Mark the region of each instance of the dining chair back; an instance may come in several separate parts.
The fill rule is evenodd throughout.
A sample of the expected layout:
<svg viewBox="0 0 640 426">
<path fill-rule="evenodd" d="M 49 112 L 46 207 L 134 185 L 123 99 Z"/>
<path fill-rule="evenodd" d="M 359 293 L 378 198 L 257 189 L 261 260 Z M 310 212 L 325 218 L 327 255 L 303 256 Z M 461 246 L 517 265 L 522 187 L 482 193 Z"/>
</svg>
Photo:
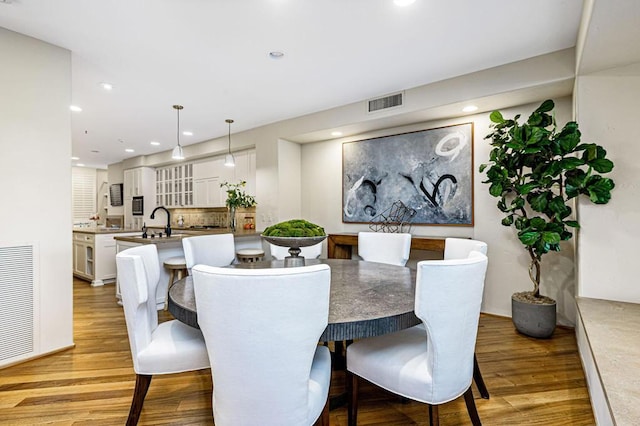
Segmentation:
<svg viewBox="0 0 640 426">
<path fill-rule="evenodd" d="M 471 251 L 477 251 L 486 255 L 488 246 L 485 242 L 477 240 L 460 238 L 445 238 L 444 260 L 455 259 L 460 259 L 467 258 Z"/>
<path fill-rule="evenodd" d="M 411 234 L 407 233 L 362 232 L 358 232 L 358 255 L 366 261 L 391 264 L 394 265 L 405 266 L 409 258 L 411 245 Z"/>
<path fill-rule="evenodd" d="M 205 343 L 201 332 L 176 320 L 159 323 L 155 296 L 160 276 L 160 266 L 156 244 L 147 244 L 124 250 L 116 255 L 117 276 L 120 286 L 126 324 L 136 379 L 135 388 L 127 425 L 136 425 L 139 418 L 147 391 L 153 375 L 176 373 L 208 368 L 209 364 Z"/>
<path fill-rule="evenodd" d="M 477 251 L 487 255 L 487 251 L 488 247 L 486 243 L 482 241 L 462 238 L 446 238 L 445 241 L 444 260 L 467 258 L 472 251 Z M 473 378 L 483 399 L 489 399 L 490 395 L 487 387 L 484 381 L 476 356 L 474 354 L 474 367 Z"/>
<path fill-rule="evenodd" d="M 203 235 L 183 238 L 182 243 L 186 262 L 186 266 L 189 271 L 197 264 L 203 264 L 211 266 L 227 266 L 234 262 L 236 255 L 234 237 L 230 232 L 225 234 Z"/>
<path fill-rule="evenodd" d="M 314 245 L 300 248 L 301 251 L 300 256 L 304 257 L 307 259 L 315 259 L 319 258 L 322 252 L 322 242 Z M 270 253 L 273 258 L 278 260 L 282 260 L 286 257 L 290 256 L 288 247 L 278 246 L 270 243 Z"/>
<path fill-rule="evenodd" d="M 318 345 L 318 341 L 328 323 L 330 269 L 328 265 L 321 264 L 302 267 L 263 269 L 221 268 L 198 265 L 192 269 L 199 325 L 203 332 L 209 353 L 214 381 L 213 394 L 213 416 L 216 425 L 248 426 L 253 425 L 295 426 L 310 425 L 321 418 L 328 423 L 328 406 L 327 401 L 331 369 L 330 353 L 326 347 Z"/>
<path fill-rule="evenodd" d="M 474 353 L 488 257 L 479 252 L 472 252 L 466 259 L 422 261 L 417 264 L 415 312 L 423 324 L 394 333 L 355 342 L 347 348 L 347 368 L 351 375 L 351 401 L 349 411 L 350 424 L 354 424 L 357 417 L 357 375 L 387 390 L 411 399 L 429 404 L 432 424 L 437 424 L 437 405 L 450 401 L 464 395 L 473 424 L 480 424 L 471 389 Z"/>
</svg>

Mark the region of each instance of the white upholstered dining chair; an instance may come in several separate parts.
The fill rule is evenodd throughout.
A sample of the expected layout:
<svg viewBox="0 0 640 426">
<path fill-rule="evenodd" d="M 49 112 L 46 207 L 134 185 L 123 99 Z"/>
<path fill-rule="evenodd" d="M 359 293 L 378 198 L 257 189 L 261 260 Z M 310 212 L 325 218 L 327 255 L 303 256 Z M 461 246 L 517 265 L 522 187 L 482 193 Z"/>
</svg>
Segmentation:
<svg viewBox="0 0 640 426">
<path fill-rule="evenodd" d="M 410 256 L 411 240 L 411 234 L 407 233 L 362 232 L 358 232 L 358 255 L 367 261 L 405 266 Z"/>
<path fill-rule="evenodd" d="M 318 345 L 318 341 L 328 323 L 330 267 L 322 264 L 302 267 L 262 269 L 220 268 L 198 265 L 192 269 L 199 325 L 204 335 L 211 362 L 213 381 L 213 415 L 216 426 L 307 426 L 314 424 L 328 425 L 328 395 L 331 371 L 331 361 L 328 348 Z"/>
<path fill-rule="evenodd" d="M 177 373 L 208 368 L 209 360 L 204 340 L 200 331 L 176 320 L 164 322 L 159 324 L 155 296 L 160 274 L 160 267 L 156 244 L 148 244 L 127 249 L 116 255 L 117 275 L 119 282 L 136 381 L 131 407 L 126 425 L 136 425 L 140 416 L 145 397 L 153 375 Z"/>
<path fill-rule="evenodd" d="M 196 264 L 203 264 L 211 266 L 227 266 L 234 262 L 236 254 L 235 251 L 235 244 L 233 234 L 229 233 L 221 234 L 205 235 L 182 238 L 182 243 L 186 262 L 186 266 L 189 272 Z"/>
<path fill-rule="evenodd" d="M 485 242 L 478 240 L 459 238 L 449 238 L 451 237 L 445 239 L 444 260 L 455 259 L 460 259 L 467 258 L 471 251 L 477 251 L 486 255 L 488 246 Z"/>
<path fill-rule="evenodd" d="M 315 259 L 319 258 L 322 252 L 322 242 L 314 245 L 300 248 L 301 251 L 300 256 L 304 257 L 307 259 Z M 274 259 L 281 260 L 290 255 L 288 251 L 289 249 L 288 247 L 278 246 L 270 243 L 270 251 L 271 255 Z"/>
<path fill-rule="evenodd" d="M 472 251 L 477 251 L 483 254 L 487 255 L 488 248 L 487 243 L 479 240 L 460 238 L 446 238 L 445 241 L 444 260 L 467 258 Z M 478 364 L 476 356 L 474 352 L 474 368 L 473 377 L 476 384 L 483 399 L 489 399 L 490 395 L 483 378 Z"/>
<path fill-rule="evenodd" d="M 415 312 L 423 324 L 394 333 L 357 341 L 347 347 L 347 369 L 349 373 L 348 384 L 350 391 L 348 418 L 350 426 L 356 425 L 357 419 L 358 377 L 363 378 L 376 385 L 404 397 L 429 404 L 430 424 L 438 425 L 438 405 L 451 401 L 463 395 L 473 424 L 480 424 L 471 388 L 474 352 L 488 257 L 478 252 L 472 252 L 467 259 L 421 261 L 417 265 Z"/>
</svg>

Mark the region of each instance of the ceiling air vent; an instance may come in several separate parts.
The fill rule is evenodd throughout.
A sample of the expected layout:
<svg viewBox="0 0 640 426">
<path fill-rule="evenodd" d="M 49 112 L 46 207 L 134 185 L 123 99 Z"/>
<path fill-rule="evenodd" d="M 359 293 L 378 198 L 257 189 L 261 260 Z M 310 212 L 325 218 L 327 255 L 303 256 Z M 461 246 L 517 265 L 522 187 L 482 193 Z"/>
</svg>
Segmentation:
<svg viewBox="0 0 640 426">
<path fill-rule="evenodd" d="M 403 92 L 391 95 L 380 98 L 374 99 L 368 101 L 368 112 L 370 113 L 391 108 L 398 107 L 402 106 L 403 102 Z"/>
</svg>

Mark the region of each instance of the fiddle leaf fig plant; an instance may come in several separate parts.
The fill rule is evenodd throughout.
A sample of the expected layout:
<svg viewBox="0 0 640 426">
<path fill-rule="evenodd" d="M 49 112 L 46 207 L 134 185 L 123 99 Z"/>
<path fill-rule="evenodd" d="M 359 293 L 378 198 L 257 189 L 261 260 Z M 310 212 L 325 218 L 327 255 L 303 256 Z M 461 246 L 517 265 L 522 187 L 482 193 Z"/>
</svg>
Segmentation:
<svg viewBox="0 0 640 426">
<path fill-rule="evenodd" d="M 480 172 L 486 171 L 486 180 L 482 182 L 489 184 L 489 193 L 498 199 L 497 208 L 504 213 L 503 226 L 514 226 L 519 239 L 530 255 L 529 275 L 534 285 L 532 296 L 540 299 L 540 271 L 542 256 L 550 251 L 559 251 L 561 242 L 572 238 L 572 230 L 579 228 L 579 223 L 572 216 L 571 200 L 582 195 L 595 204 L 605 204 L 611 199 L 611 190 L 615 187 L 613 179 L 601 176 L 611 171 L 615 165 L 606 156 L 605 149 L 594 143 L 581 143 L 581 134 L 576 122 L 568 122 L 559 132 L 552 111 L 555 106 L 553 100 L 546 100 L 522 123 L 518 122 L 520 114 L 511 119 L 505 119 L 499 111 L 493 111 L 490 115 L 492 131 L 484 138 L 491 140 L 490 162 L 480 165 Z"/>
</svg>

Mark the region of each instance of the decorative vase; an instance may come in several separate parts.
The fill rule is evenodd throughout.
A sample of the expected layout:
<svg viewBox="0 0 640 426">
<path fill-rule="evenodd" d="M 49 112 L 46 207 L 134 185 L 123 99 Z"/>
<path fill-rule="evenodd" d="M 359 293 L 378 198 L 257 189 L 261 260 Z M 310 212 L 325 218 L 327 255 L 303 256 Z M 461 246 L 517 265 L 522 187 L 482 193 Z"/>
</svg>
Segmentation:
<svg viewBox="0 0 640 426">
<path fill-rule="evenodd" d="M 538 338 L 550 338 L 555 330 L 556 324 L 556 302 L 548 303 L 533 303 L 520 300 L 515 293 L 512 297 L 512 320 L 517 331 L 528 336 Z"/>
<path fill-rule="evenodd" d="M 301 251 L 301 247 L 306 247 L 320 243 L 327 238 L 327 235 L 310 237 L 281 237 L 260 235 L 263 239 L 272 244 L 283 247 L 289 247 L 288 253 L 291 255 L 284 258 L 284 267 L 298 267 L 305 266 L 305 258 L 300 255 Z"/>
<path fill-rule="evenodd" d="M 234 206 L 229 206 L 229 227 L 232 233 L 236 231 L 236 207 Z"/>
</svg>

